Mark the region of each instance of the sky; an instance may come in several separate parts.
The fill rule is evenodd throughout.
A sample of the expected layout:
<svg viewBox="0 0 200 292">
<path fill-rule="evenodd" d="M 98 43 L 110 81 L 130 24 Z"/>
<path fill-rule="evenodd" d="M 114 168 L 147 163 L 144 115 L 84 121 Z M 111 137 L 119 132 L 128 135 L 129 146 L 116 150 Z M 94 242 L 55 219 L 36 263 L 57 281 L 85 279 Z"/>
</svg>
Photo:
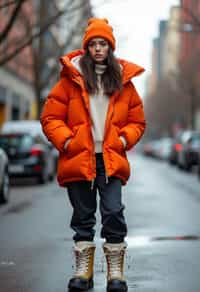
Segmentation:
<svg viewBox="0 0 200 292">
<path fill-rule="evenodd" d="M 143 96 L 145 92 L 145 82 L 151 71 L 151 63 L 152 39 L 158 36 L 158 24 L 161 19 L 166 19 L 169 17 L 170 7 L 174 5 L 179 5 L 180 0 L 102 0 L 92 0 L 91 2 L 95 16 L 108 19 L 114 30 L 114 34 L 117 40 L 116 44 L 117 48 L 114 54 L 118 57 L 126 59 L 144 67 L 146 71 L 144 74 L 138 77 L 133 80 L 136 87 Z"/>
</svg>

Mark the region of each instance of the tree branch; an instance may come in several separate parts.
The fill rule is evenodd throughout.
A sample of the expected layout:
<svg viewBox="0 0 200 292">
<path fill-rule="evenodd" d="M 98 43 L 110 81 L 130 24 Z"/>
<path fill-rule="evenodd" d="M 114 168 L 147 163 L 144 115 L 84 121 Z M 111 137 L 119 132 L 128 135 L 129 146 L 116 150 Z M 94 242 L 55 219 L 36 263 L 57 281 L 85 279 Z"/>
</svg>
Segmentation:
<svg viewBox="0 0 200 292">
<path fill-rule="evenodd" d="M 1 5 L 0 4 L 0 9 L 3 9 L 14 4 L 17 4 L 15 3 L 19 0 L 12 0 L 14 1 L 10 1 Z"/>
<path fill-rule="evenodd" d="M 12 28 L 15 21 L 21 9 L 21 7 L 25 1 L 28 1 L 26 0 L 20 0 L 18 4 L 16 6 L 8 22 L 5 27 L 5 28 L 1 34 L 0 35 L 0 43 L 6 38 L 9 32 Z"/>
<path fill-rule="evenodd" d="M 71 7 L 71 9 L 64 9 L 58 12 L 57 14 L 50 18 L 50 20 L 37 32 L 33 34 L 26 40 L 24 42 L 21 46 L 17 47 L 14 51 L 4 58 L 2 59 L 0 59 L 0 66 L 4 65 L 18 54 L 26 47 L 30 45 L 35 39 L 39 37 L 48 30 L 51 25 L 54 25 L 57 20 L 62 16 L 67 13 L 77 11 L 75 10 L 79 9 L 85 5 L 83 4 L 85 3 L 81 2 L 82 3 L 75 7 Z M 28 1 L 26 0 L 21 0 L 24 1 Z"/>
<path fill-rule="evenodd" d="M 66 47 L 66 44 L 71 42 L 73 38 L 75 33 L 76 33 L 77 29 L 81 23 L 82 22 L 82 18 L 81 18 L 74 28 L 70 33 L 70 34 L 65 42 L 59 49 L 58 55 L 60 56 L 63 52 L 63 51 Z M 58 67 L 57 62 L 51 69 L 47 77 L 46 77 L 44 82 L 40 84 L 42 90 L 49 82 L 49 81 L 54 74 L 56 70 Z"/>
</svg>

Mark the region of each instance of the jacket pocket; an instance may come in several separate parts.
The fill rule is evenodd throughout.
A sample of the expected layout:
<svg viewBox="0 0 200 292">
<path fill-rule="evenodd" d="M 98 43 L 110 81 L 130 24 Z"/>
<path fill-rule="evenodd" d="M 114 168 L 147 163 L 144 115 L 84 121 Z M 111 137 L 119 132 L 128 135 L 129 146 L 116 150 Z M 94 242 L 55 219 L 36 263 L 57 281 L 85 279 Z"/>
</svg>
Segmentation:
<svg viewBox="0 0 200 292">
<path fill-rule="evenodd" d="M 116 126 L 112 125 L 110 146 L 112 149 L 119 153 L 123 153 L 125 150 L 124 145 L 120 138 L 119 137 L 119 130 Z"/>
<path fill-rule="evenodd" d="M 71 139 L 71 140 L 67 146 L 66 153 L 67 157 L 70 158 L 77 155 L 88 148 L 87 141 L 88 141 L 87 136 L 87 130 L 85 125 L 79 125 L 74 131 L 74 135 Z"/>
</svg>

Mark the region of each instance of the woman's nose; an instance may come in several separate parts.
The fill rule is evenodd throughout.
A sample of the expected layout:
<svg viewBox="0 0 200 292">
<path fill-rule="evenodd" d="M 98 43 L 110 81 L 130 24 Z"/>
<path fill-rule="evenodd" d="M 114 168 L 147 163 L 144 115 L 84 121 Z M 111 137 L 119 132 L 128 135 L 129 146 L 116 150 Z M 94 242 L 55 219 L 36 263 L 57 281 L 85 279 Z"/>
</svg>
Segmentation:
<svg viewBox="0 0 200 292">
<path fill-rule="evenodd" d="M 100 45 L 98 43 L 95 48 L 97 52 L 98 51 L 100 50 Z"/>
</svg>

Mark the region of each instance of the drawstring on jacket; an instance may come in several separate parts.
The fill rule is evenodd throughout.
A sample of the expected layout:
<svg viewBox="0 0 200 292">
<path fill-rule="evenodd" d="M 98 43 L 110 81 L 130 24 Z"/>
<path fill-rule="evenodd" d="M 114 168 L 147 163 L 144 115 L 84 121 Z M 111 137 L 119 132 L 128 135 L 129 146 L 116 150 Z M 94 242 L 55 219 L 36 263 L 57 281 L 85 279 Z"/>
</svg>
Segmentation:
<svg viewBox="0 0 200 292">
<path fill-rule="evenodd" d="M 91 190 L 93 190 L 94 186 L 95 179 L 94 178 L 91 182 Z"/>
<path fill-rule="evenodd" d="M 95 180 L 94 178 L 91 182 L 91 190 L 93 190 L 95 181 Z M 105 176 L 105 183 L 108 184 L 109 183 L 109 179 L 106 173 Z"/>
</svg>

